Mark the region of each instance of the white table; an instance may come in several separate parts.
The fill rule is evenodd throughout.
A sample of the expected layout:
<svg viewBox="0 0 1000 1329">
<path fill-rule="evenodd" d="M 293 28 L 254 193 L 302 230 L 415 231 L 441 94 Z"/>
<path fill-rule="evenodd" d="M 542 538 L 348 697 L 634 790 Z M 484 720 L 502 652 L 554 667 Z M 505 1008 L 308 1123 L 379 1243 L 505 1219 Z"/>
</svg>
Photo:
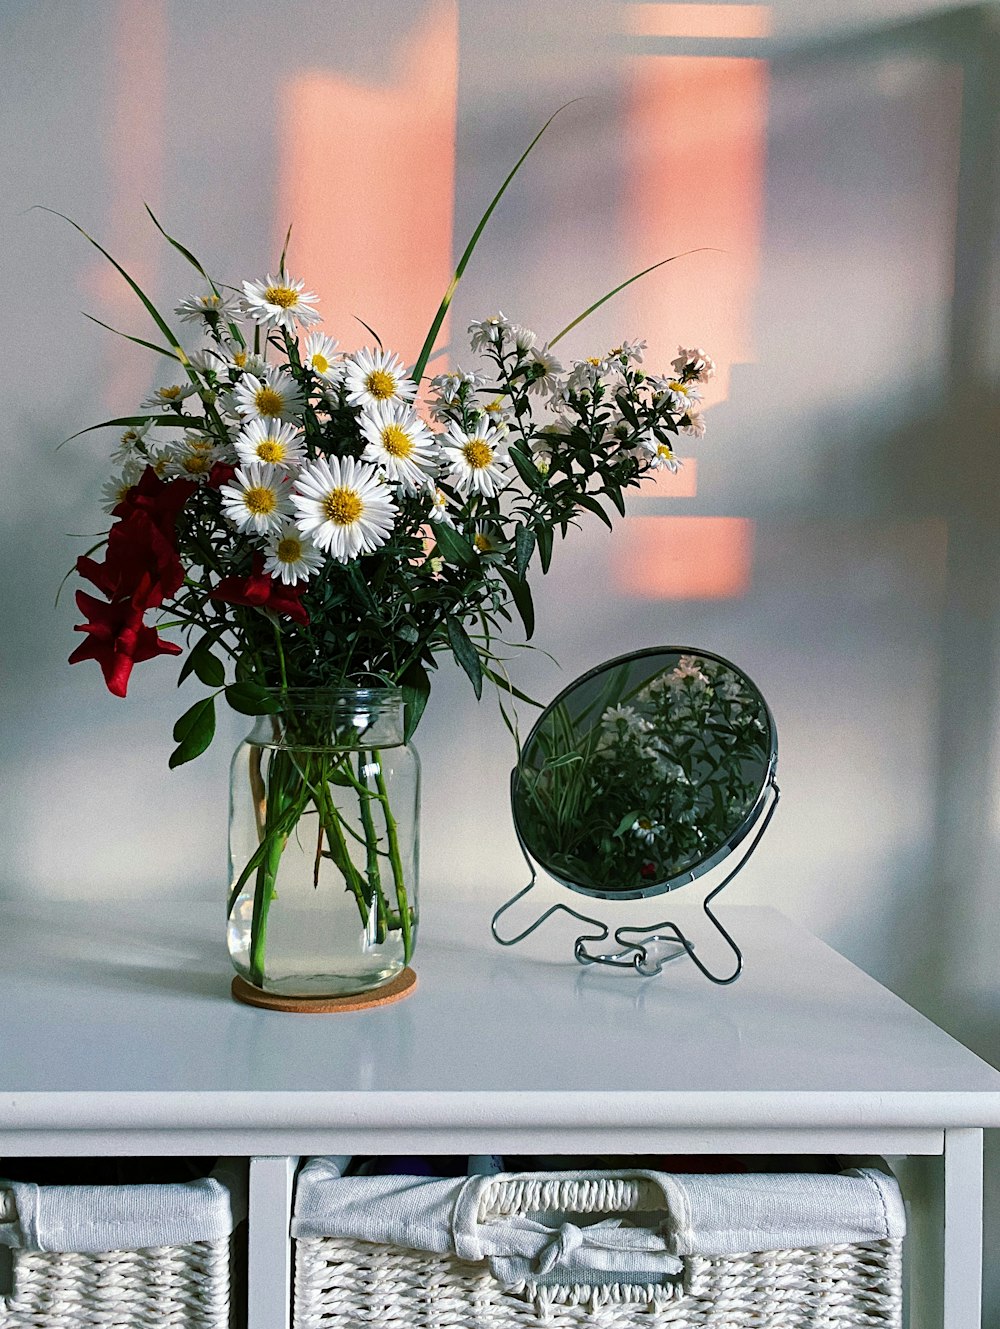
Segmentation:
<svg viewBox="0 0 1000 1329">
<path fill-rule="evenodd" d="M 892 1158 L 911 1203 L 911 1329 L 976 1329 L 980 1322 L 983 1127 L 1000 1126 L 1000 1074 L 829 948 L 772 910 L 731 908 L 719 912 L 745 948 L 746 972 L 732 988 L 713 987 L 683 959 L 654 980 L 578 966 L 565 958 L 571 934 L 563 922 L 525 950 L 501 951 L 488 936 L 488 906 L 446 910 L 429 892 L 416 959 L 419 989 L 398 1005 L 350 1015 L 296 1016 L 246 1008 L 231 1001 L 220 911 L 205 905 L 4 903 L 0 958 L 4 975 L 0 1065 L 0 1155 L 235 1155 L 250 1158 L 251 1329 L 282 1329 L 289 1271 L 287 1209 L 294 1158 L 315 1153 L 716 1153 L 875 1155 Z"/>
</svg>

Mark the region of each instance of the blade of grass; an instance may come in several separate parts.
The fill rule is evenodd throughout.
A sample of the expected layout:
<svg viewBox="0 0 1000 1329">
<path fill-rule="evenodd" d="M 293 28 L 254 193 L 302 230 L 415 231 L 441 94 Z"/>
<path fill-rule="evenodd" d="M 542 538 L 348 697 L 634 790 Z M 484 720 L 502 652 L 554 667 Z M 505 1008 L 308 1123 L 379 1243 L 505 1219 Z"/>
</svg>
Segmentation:
<svg viewBox="0 0 1000 1329">
<path fill-rule="evenodd" d="M 82 311 L 84 317 L 105 329 L 136 344 L 147 348 L 160 355 L 178 360 L 177 356 L 173 351 L 140 338 L 123 332 L 95 317 Z"/>
<path fill-rule="evenodd" d="M 552 338 L 548 342 L 549 347 L 553 346 L 563 337 L 597 309 L 629 285 L 658 268 L 675 261 L 680 258 L 699 252 L 725 252 L 711 247 L 699 247 L 660 261 L 634 275 L 610 291 L 590 306 Z"/>
<path fill-rule="evenodd" d="M 144 203 L 144 207 L 154 224 L 166 240 L 195 268 L 209 285 L 216 296 L 220 294 L 214 282 L 210 277 L 198 259 L 182 244 L 167 233 L 148 205 Z"/>
<path fill-rule="evenodd" d="M 577 97 L 559 107 L 545 123 L 522 154 L 494 197 L 480 220 L 457 265 L 455 272 L 435 317 L 413 369 L 412 377 L 419 384 L 431 352 L 459 282 L 482 234 L 492 214 L 509 185 L 530 153 L 556 117 L 569 106 L 582 99 Z"/>
</svg>

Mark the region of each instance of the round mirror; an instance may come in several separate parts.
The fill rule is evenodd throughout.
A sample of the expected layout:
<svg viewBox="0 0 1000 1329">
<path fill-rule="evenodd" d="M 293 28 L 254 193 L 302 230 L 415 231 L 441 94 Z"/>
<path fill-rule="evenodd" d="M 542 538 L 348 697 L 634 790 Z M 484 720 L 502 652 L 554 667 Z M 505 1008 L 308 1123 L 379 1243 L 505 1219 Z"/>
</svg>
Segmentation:
<svg viewBox="0 0 1000 1329">
<path fill-rule="evenodd" d="M 776 769 L 777 741 L 774 721 L 760 690 L 739 668 L 715 654 L 690 648 L 660 647 L 635 652 L 606 662 L 575 680 L 545 709 L 529 735 L 512 778 L 512 803 L 515 826 L 525 853 L 559 882 L 582 894 L 604 898 L 633 899 L 659 894 L 689 882 L 718 864 L 741 843 L 763 814 Z"/>
</svg>

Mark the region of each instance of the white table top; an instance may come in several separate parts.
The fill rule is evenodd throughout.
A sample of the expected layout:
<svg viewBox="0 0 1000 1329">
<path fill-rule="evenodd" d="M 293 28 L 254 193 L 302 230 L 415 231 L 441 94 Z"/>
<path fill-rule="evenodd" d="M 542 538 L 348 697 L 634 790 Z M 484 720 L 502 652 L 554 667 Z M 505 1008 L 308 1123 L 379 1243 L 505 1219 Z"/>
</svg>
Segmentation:
<svg viewBox="0 0 1000 1329">
<path fill-rule="evenodd" d="M 0 963 L 4 975 L 0 1040 L 0 1132 L 67 1129 L 150 1130 L 181 1126 L 253 1129 L 401 1121 L 442 1131 L 454 1123 L 532 1122 L 715 1127 L 927 1128 L 1000 1125 L 1000 1074 L 818 940 L 771 909 L 735 908 L 719 910 L 746 952 L 745 975 L 728 989 L 712 986 L 683 958 L 655 979 L 577 966 L 569 956 L 567 923 L 553 923 L 552 942 L 533 940 L 533 950 L 502 950 L 489 938 L 487 906 L 437 911 L 429 901 L 416 954 L 417 992 L 397 1005 L 353 1014 L 289 1015 L 243 1007 L 232 1001 L 221 911 L 206 905 L 3 903 Z"/>
</svg>

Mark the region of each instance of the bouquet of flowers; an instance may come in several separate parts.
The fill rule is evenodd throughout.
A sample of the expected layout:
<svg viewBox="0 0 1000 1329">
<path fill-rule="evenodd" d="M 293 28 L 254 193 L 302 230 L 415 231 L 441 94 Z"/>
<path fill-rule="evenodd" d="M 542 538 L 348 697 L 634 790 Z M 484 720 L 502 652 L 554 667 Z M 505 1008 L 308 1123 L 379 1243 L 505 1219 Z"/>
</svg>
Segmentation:
<svg viewBox="0 0 1000 1329">
<path fill-rule="evenodd" d="M 679 466 L 673 447 L 678 432 L 701 436 L 700 387 L 715 367 L 701 349 L 682 349 L 665 375 L 643 368 L 643 342 L 627 342 L 565 366 L 536 334 L 498 314 L 469 326 L 476 366 L 427 377 L 425 370 L 452 294 L 447 294 L 416 365 L 409 367 L 373 333 L 369 344 L 346 352 L 320 329 L 317 297 L 289 273 L 284 252 L 276 272 L 234 287 L 214 281 L 189 251 L 163 233 L 200 273 L 204 287 L 178 304 L 175 314 L 196 333 L 187 347 L 125 271 L 106 253 L 146 306 L 166 344 L 130 338 L 164 355 L 170 368 L 136 413 L 104 423 L 121 430 L 104 504 L 114 521 L 105 538 L 77 562 L 77 570 L 101 595 L 78 591 L 84 639 L 69 660 L 96 660 L 112 693 L 125 696 L 132 668 L 159 655 L 186 655 L 179 680 L 194 676 L 210 689 L 176 721 L 171 767 L 198 757 L 213 739 L 218 694 L 237 710 L 282 724 L 292 756 L 255 762 L 257 844 L 245 863 L 233 863 L 229 911 L 242 899 L 249 915 L 248 974 L 256 985 L 264 984 L 266 923 L 283 852 L 305 816 L 318 818 L 317 874 L 322 859 L 333 864 L 371 935 L 400 934 L 408 961 L 416 920 L 403 863 L 393 844 L 393 816 L 372 750 L 358 769 L 336 731 L 315 732 L 309 712 L 294 703 L 307 690 L 394 687 L 403 692 L 407 740 L 419 723 L 439 654 L 453 655 L 479 696 L 485 679 L 518 697 L 495 652 L 501 633 L 517 613 L 529 638 L 534 624 L 529 574 L 549 567 L 554 540 L 587 513 L 611 526 L 611 512 L 624 513 L 624 493 L 652 471 Z M 357 799 L 359 815 L 347 826 L 342 800 Z M 457 281 L 482 228 L 482 222 L 456 273 Z M 391 909 L 383 881 L 394 880 Z"/>
</svg>

